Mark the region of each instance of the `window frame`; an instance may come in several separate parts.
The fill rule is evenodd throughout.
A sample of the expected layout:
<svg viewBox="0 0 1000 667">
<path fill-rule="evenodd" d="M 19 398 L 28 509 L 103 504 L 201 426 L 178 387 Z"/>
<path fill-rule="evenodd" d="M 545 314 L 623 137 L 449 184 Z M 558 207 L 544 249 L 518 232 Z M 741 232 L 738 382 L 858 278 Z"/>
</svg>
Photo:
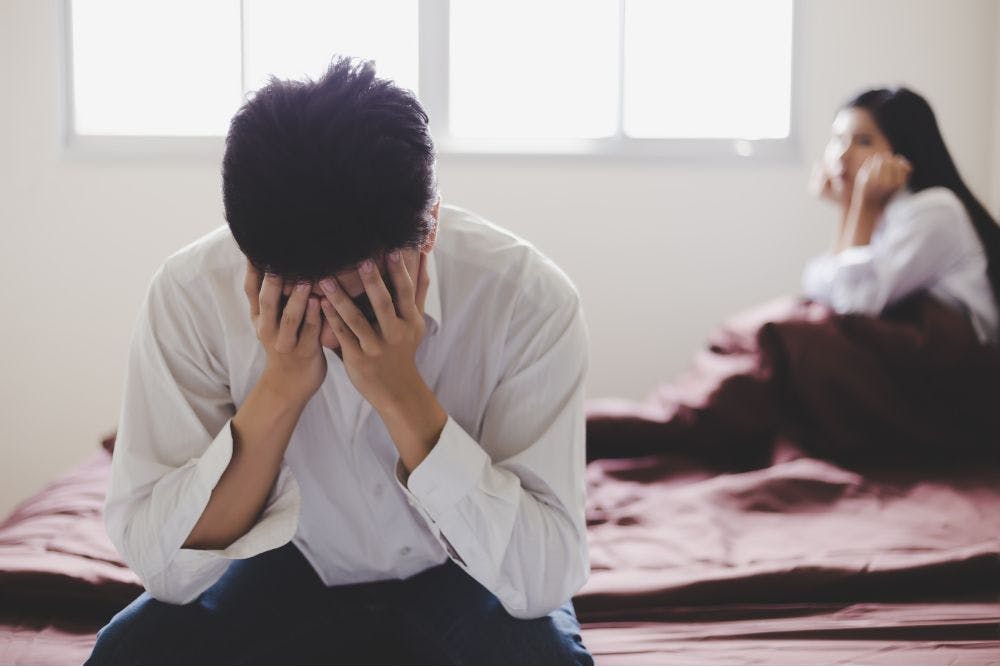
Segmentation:
<svg viewBox="0 0 1000 667">
<path fill-rule="evenodd" d="M 625 0 L 619 0 L 618 89 L 618 120 L 616 134 L 610 137 L 587 139 L 479 139 L 457 138 L 450 135 L 448 125 L 449 76 L 439 74 L 449 71 L 449 0 L 417 0 L 419 4 L 418 21 L 419 43 L 418 83 L 421 101 L 430 119 L 430 129 L 439 155 L 464 159 L 490 158 L 584 158 L 725 163 L 792 162 L 798 159 L 799 109 L 800 18 L 796 3 L 792 3 L 790 121 L 788 137 L 749 140 L 738 138 L 639 138 L 626 136 L 623 130 Z M 224 136 L 82 135 L 75 132 L 72 15 L 72 0 L 60 0 L 58 21 L 63 53 L 60 59 L 60 112 L 64 153 L 71 158 L 220 158 L 224 150 Z M 241 81 L 245 89 L 244 57 L 241 57 Z M 240 0 L 241 23 L 244 3 Z"/>
</svg>

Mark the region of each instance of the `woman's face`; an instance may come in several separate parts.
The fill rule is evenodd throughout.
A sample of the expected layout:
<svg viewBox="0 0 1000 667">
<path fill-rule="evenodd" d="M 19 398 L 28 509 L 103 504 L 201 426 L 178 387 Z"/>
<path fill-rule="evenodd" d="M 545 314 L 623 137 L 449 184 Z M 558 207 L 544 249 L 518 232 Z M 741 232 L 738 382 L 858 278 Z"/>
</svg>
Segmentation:
<svg viewBox="0 0 1000 667">
<path fill-rule="evenodd" d="M 831 136 L 824 153 L 824 165 L 831 179 L 831 185 L 834 192 L 843 203 L 850 202 L 854 181 L 860 167 L 868 157 L 878 153 L 893 154 L 892 148 L 888 140 L 878 128 L 871 114 L 866 109 L 850 107 L 841 110 L 837 115 L 832 125 Z"/>
</svg>

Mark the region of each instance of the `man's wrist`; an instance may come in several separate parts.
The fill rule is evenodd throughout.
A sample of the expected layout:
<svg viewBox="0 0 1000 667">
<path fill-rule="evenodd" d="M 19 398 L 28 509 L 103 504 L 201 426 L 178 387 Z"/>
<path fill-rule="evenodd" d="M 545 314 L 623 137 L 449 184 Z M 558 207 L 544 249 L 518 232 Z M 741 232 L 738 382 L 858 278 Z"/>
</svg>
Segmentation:
<svg viewBox="0 0 1000 667">
<path fill-rule="evenodd" d="M 255 388 L 270 405 L 280 409 L 301 411 L 311 398 L 312 394 L 307 394 L 300 389 L 287 382 L 266 368 L 259 379 Z"/>
<path fill-rule="evenodd" d="M 399 392 L 393 399 L 387 401 L 376 407 L 396 446 L 407 473 L 412 472 L 426 457 L 436 444 L 448 420 L 448 414 L 440 404 L 431 389 L 420 378 L 419 383 L 414 383 L 409 390 Z"/>
</svg>

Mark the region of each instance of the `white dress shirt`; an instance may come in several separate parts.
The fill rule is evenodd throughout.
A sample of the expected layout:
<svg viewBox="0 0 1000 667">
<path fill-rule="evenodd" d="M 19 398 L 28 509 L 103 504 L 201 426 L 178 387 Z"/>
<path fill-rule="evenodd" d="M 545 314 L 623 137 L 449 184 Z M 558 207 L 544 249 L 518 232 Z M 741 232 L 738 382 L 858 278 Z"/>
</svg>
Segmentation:
<svg viewBox="0 0 1000 667">
<path fill-rule="evenodd" d="M 243 287 L 245 259 L 225 225 L 172 255 L 154 276 L 133 333 L 106 515 L 109 537 L 155 598 L 186 604 L 218 580 L 233 559 L 243 559 L 293 541 L 327 585 L 404 578 L 446 561 L 449 556 L 498 598 L 511 615 L 523 618 L 541 617 L 570 599 L 589 575 L 585 528 L 583 383 L 588 364 L 588 341 L 577 290 L 557 266 L 524 240 L 461 209 L 442 206 L 436 246 L 429 256 L 430 287 L 426 303 L 427 334 L 416 352 L 416 367 L 450 416 L 435 447 L 403 484 L 395 447 L 382 420 L 350 382 L 340 358 L 324 348 L 329 365 L 326 380 L 307 405 L 291 437 L 280 472 L 260 519 L 247 533 L 221 551 L 180 548 L 203 511 L 234 450 L 230 421 L 261 375 L 267 358 L 253 328 Z"/>
<path fill-rule="evenodd" d="M 962 203 L 951 190 L 943 187 L 933 187 L 914 193 L 904 190 L 893 196 L 878 221 L 868 245 L 849 247 L 836 254 L 825 254 L 810 261 L 803 272 L 803 291 L 807 297 L 827 305 L 839 313 L 858 313 L 878 315 L 887 307 L 920 290 L 926 290 L 937 299 L 963 312 L 969 317 L 979 339 L 984 344 L 998 341 L 998 312 L 987 274 L 987 260 L 983 247 Z"/>
</svg>

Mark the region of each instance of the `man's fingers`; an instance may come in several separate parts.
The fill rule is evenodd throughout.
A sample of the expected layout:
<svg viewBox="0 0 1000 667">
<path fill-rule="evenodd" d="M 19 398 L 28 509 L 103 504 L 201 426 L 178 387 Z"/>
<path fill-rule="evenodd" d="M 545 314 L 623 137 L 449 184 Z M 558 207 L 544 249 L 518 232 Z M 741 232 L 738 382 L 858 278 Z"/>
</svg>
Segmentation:
<svg viewBox="0 0 1000 667">
<path fill-rule="evenodd" d="M 295 285 L 291 295 L 281 314 L 279 330 L 274 346 L 275 350 L 281 353 L 291 352 L 296 346 L 298 339 L 298 331 L 306 310 L 311 287 L 309 283 L 300 283 Z"/>
<path fill-rule="evenodd" d="M 430 283 L 429 273 L 427 267 L 428 260 L 427 253 L 421 252 L 420 257 L 416 290 L 416 303 L 420 314 L 423 313 Z"/>
<path fill-rule="evenodd" d="M 339 319 L 348 327 L 350 332 L 364 350 L 373 350 L 378 344 L 378 338 L 368 321 L 333 276 L 320 281 L 320 287 Z M 334 326 L 334 330 L 343 345 L 345 342 L 344 337 L 341 330 Z M 331 315 L 324 307 L 324 312 L 329 320 L 334 321 Z"/>
<path fill-rule="evenodd" d="M 364 288 L 375 314 L 380 327 L 383 332 L 390 332 L 395 329 L 398 319 L 392 297 L 383 280 L 374 261 L 368 259 L 361 263 L 358 269 Z"/>
<path fill-rule="evenodd" d="M 387 256 L 387 263 L 396 294 L 401 317 L 408 321 L 412 321 L 417 313 L 415 286 L 403 260 L 401 251 L 397 250 Z"/>
<path fill-rule="evenodd" d="M 258 323 L 258 335 L 267 340 L 274 336 L 277 330 L 278 309 L 282 291 L 283 283 L 281 278 L 273 274 L 268 273 L 264 277 L 258 297 L 258 312 L 260 316 Z"/>
<path fill-rule="evenodd" d="M 320 344 L 324 347 L 334 349 L 339 346 L 339 341 L 328 320 L 322 310 L 322 303 L 321 305 L 320 311 L 321 313 L 321 323 Z"/>
<path fill-rule="evenodd" d="M 320 345 L 320 339 L 322 319 L 319 301 L 319 297 L 309 296 L 307 301 L 304 319 L 298 341 L 299 348 L 307 352 L 317 350 Z"/>
<path fill-rule="evenodd" d="M 359 340 L 342 318 L 328 298 L 323 298 L 320 304 L 323 313 L 326 318 L 327 324 L 339 342 L 342 350 L 352 353 L 360 353 L 361 349 Z"/>
<path fill-rule="evenodd" d="M 250 306 L 251 319 L 255 322 L 260 313 L 259 296 L 263 279 L 261 272 L 257 269 L 249 259 L 247 259 L 247 268 L 244 280 L 244 290 Z"/>
</svg>

